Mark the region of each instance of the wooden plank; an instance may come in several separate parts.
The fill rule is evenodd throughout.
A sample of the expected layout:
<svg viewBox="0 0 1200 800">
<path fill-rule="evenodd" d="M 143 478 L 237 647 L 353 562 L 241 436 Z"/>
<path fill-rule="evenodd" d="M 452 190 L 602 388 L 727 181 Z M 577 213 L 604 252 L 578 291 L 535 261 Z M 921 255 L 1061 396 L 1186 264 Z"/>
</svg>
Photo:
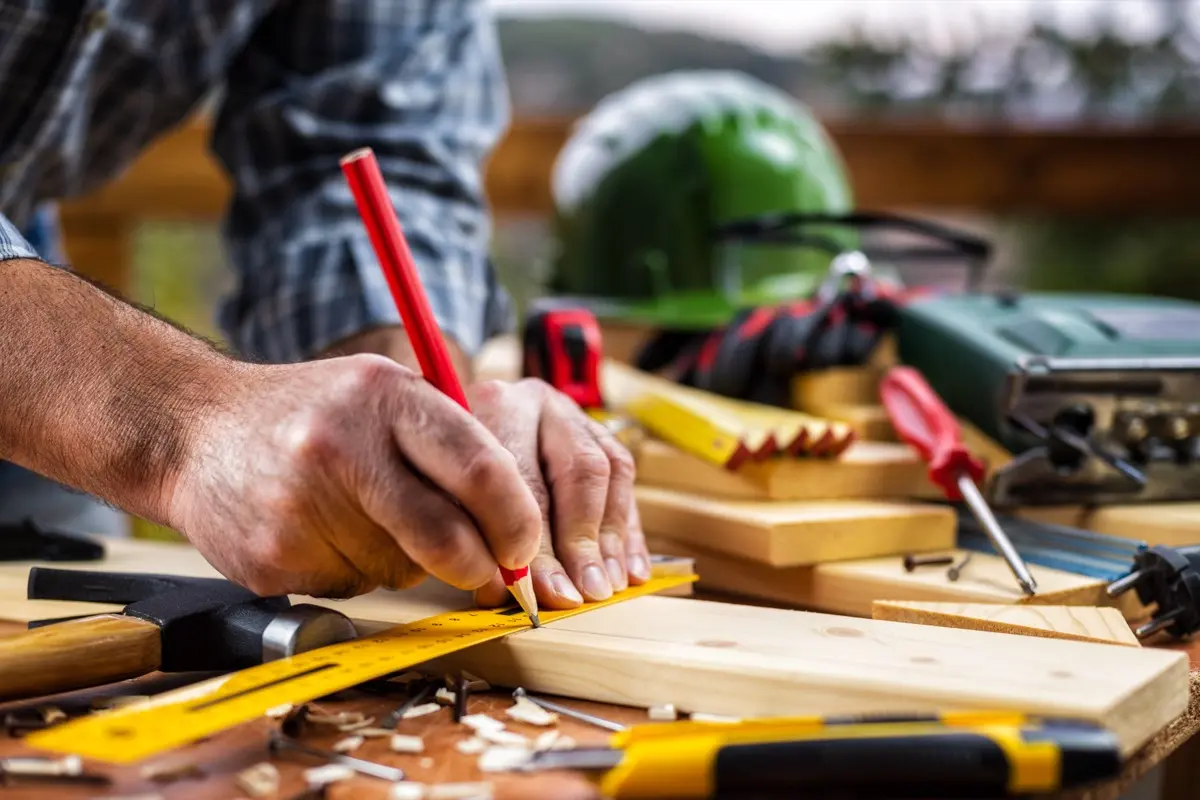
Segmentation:
<svg viewBox="0 0 1200 800">
<path fill-rule="evenodd" d="M 1036 565 L 1028 565 L 1040 589 L 1035 597 L 1027 597 L 1017 586 L 1005 562 L 998 556 L 976 553 L 958 581 L 948 581 L 945 568 L 928 568 L 906 573 L 900 557 L 882 557 L 787 568 L 778 568 L 734 557 L 685 542 L 658 535 L 647 537 L 654 551 L 694 558 L 699 579 L 698 588 L 765 600 L 786 606 L 869 618 L 873 601 L 880 600 L 1090 606 L 1115 606 L 1129 620 L 1144 619 L 1148 612 L 1128 593 L 1115 600 L 1106 596 L 1105 582 Z M 961 561 L 966 551 L 944 551 Z"/>
<path fill-rule="evenodd" d="M 828 127 L 847 164 L 857 203 L 861 208 L 958 208 L 992 213 L 1049 212 L 1060 215 L 1185 213 L 1200 211 L 1200 187 L 1178 164 L 1188 163 L 1200 145 L 1200 131 L 1195 127 L 1098 128 L 1094 125 L 1034 132 L 1006 126 L 968 127 L 939 122 L 848 120 L 828 122 Z M 68 212 L 100 210 L 133 218 L 217 219 L 229 197 L 229 183 L 207 151 L 209 121 L 199 117 L 160 138 L 129 170 L 101 190 L 68 206 Z M 490 203 L 498 215 L 544 215 L 552 211 L 550 177 L 554 161 L 574 121 L 561 117 L 517 119 L 487 165 L 486 186 Z"/>
<path fill-rule="evenodd" d="M 800 714 L 903 713 L 958 708 L 1009 708 L 1034 713 L 1067 715 L 1103 724 L 1116 733 L 1125 752 L 1132 752 L 1185 710 L 1188 702 L 1188 662 L 1184 654 L 1070 641 L 1024 638 L 977 631 L 954 630 L 677 598 L 644 597 L 466 650 L 436 663 L 441 668 L 466 669 L 498 685 L 518 685 L 539 691 L 633 706 L 669 703 L 686 710 L 741 716 Z"/>
<path fill-rule="evenodd" d="M 864 441 L 855 442 L 837 459 L 773 459 L 744 465 L 734 472 L 718 467 L 657 440 L 647 439 L 638 446 L 635 453 L 638 482 L 650 486 L 669 488 L 717 497 L 768 500 L 797 500 L 938 498 L 939 492 L 928 480 L 926 467 L 912 448 L 902 444 Z"/>
<path fill-rule="evenodd" d="M 1080 606 L 1042 606 L 963 603 L 933 603 L 886 601 L 875 601 L 872 606 L 872 619 L 1051 638 L 1111 643 L 1129 646 L 1142 646 L 1126 621 L 1117 609 Z"/>
<path fill-rule="evenodd" d="M 635 489 L 643 528 L 649 534 L 663 535 L 765 564 L 777 566 L 793 566 L 882 555 L 945 549 L 954 546 L 957 520 L 952 508 L 927 504 L 874 501 L 743 501 L 722 499 L 640 485 Z"/>
<path fill-rule="evenodd" d="M 1048 523 L 1067 525 L 1109 535 L 1135 539 L 1151 545 L 1185 546 L 1200 543 L 1200 503 L 1195 502 L 1119 505 L 1091 508 L 1072 506 L 1024 507 L 1017 512 L 1019 516 Z"/>
</svg>

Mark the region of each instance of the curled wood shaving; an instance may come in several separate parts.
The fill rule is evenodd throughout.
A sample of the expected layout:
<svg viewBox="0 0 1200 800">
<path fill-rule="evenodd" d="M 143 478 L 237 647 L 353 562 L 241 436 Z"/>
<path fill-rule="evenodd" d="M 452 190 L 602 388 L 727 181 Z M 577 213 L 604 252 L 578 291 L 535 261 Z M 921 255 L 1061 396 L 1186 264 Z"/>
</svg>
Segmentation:
<svg viewBox="0 0 1200 800">
<path fill-rule="evenodd" d="M 455 744 L 455 749 L 464 754 L 473 755 L 481 753 L 487 748 L 487 742 L 479 737 L 471 737 L 460 741 Z"/>
<path fill-rule="evenodd" d="M 518 769 L 526 765 L 529 761 L 531 754 L 527 747 L 513 746 L 495 746 L 487 749 L 477 760 L 477 767 L 484 772 L 506 772 Z"/>
<path fill-rule="evenodd" d="M 176 762 L 163 764 L 143 766 L 140 773 L 143 778 L 156 782 L 166 783 L 179 780 L 200 778 L 204 776 L 203 771 L 195 764 L 191 762 Z"/>
<path fill-rule="evenodd" d="M 670 721 L 678 719 L 678 714 L 675 706 L 671 704 L 665 704 L 652 706 L 648 710 L 648 715 L 649 719 L 659 721 Z"/>
<path fill-rule="evenodd" d="M 366 717 L 361 720 L 336 726 L 338 731 L 347 733 L 359 730 L 372 726 L 375 721 L 373 717 Z"/>
<path fill-rule="evenodd" d="M 382 738 L 393 735 L 394 731 L 390 729 L 373 727 L 362 728 L 357 730 L 356 734 L 365 738 Z"/>
<path fill-rule="evenodd" d="M 561 734 L 558 730 L 550 730 L 539 735 L 534 741 L 533 748 L 535 752 L 541 752 L 550 750 L 555 743 L 559 738 Z"/>
<path fill-rule="evenodd" d="M 557 714 L 551 712 L 537 705 L 525 697 L 519 697 L 514 704 L 505 711 L 506 716 L 518 721 L 537 726 L 545 727 L 556 723 L 558 718 Z"/>
<path fill-rule="evenodd" d="M 454 705 L 456 701 L 456 692 L 450 690 L 445 688 L 439 688 L 435 694 L 435 700 L 440 703 L 447 705 Z"/>
<path fill-rule="evenodd" d="M 38 712 L 45 724 L 49 725 L 67 718 L 67 714 L 59 708 L 54 706 L 47 706 L 38 709 Z"/>
<path fill-rule="evenodd" d="M 276 766 L 269 762 L 261 762 L 238 773 L 235 778 L 235 782 L 238 787 L 252 798 L 260 798 L 272 795 L 278 791 L 280 780 L 280 775 Z"/>
<path fill-rule="evenodd" d="M 490 800 L 493 796 L 493 784 L 486 782 L 479 783 L 452 783 L 432 785 L 427 787 L 424 800 Z"/>
<path fill-rule="evenodd" d="M 476 732 L 478 737 L 490 743 L 500 745 L 505 745 L 529 748 L 530 744 L 530 740 L 525 736 L 500 728 L 502 729 L 483 729 Z"/>
<path fill-rule="evenodd" d="M 478 732 L 485 729 L 497 730 L 501 730 L 505 727 L 503 722 L 485 714 L 471 714 L 462 716 L 460 723 Z"/>
<path fill-rule="evenodd" d="M 423 800 L 426 796 L 426 786 L 422 783 L 410 781 L 401 781 L 393 784 L 389 792 L 389 800 Z"/>
<path fill-rule="evenodd" d="M 306 783 L 310 786 L 320 786 L 349 779 L 355 774 L 350 768 L 341 764 L 328 764 L 323 766 L 305 770 L 303 776 Z"/>
<path fill-rule="evenodd" d="M 332 751 L 340 753 L 348 753 L 357 749 L 362 746 L 365 740 L 362 736 L 354 735 L 338 740 L 332 747 Z"/>
<path fill-rule="evenodd" d="M 398 734 L 393 734 L 390 743 L 390 748 L 393 752 L 404 753 L 418 753 L 423 752 L 425 748 L 423 739 L 418 736 L 414 736 Z"/>
<path fill-rule="evenodd" d="M 425 703 L 413 707 L 407 710 L 402 717 L 404 719 L 410 719 L 419 717 L 434 713 L 440 710 L 443 707 L 436 703 Z"/>
</svg>

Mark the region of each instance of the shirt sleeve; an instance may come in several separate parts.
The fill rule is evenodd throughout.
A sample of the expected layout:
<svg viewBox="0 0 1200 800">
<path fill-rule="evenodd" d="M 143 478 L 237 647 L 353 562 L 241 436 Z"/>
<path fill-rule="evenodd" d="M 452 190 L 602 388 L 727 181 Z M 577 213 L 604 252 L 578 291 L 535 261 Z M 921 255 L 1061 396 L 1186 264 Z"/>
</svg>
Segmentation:
<svg viewBox="0 0 1200 800">
<path fill-rule="evenodd" d="M 30 245 L 17 227 L 4 215 L 0 213 L 0 261 L 12 259 L 35 259 L 39 257 L 37 251 Z"/>
<path fill-rule="evenodd" d="M 213 150 L 234 181 L 234 195 L 222 229 L 239 284 L 221 307 L 220 322 L 232 345 L 247 357 L 277 363 L 311 358 L 338 340 L 373 327 L 399 323 L 399 317 L 338 162 L 343 155 L 366 145 L 374 149 L 440 328 L 472 356 L 486 339 L 512 326 L 511 302 L 497 282 L 488 254 L 491 230 L 483 186 L 483 165 L 510 120 L 507 92 L 495 27 L 485 0 L 316 0 L 283 4 L 265 20 L 231 67 L 214 130 Z"/>
</svg>

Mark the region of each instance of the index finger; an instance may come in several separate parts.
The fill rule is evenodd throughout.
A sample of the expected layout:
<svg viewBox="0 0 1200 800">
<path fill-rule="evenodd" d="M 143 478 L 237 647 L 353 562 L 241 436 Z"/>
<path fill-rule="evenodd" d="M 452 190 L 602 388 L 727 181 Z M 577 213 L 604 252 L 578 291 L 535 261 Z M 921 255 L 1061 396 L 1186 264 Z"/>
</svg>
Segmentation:
<svg viewBox="0 0 1200 800">
<path fill-rule="evenodd" d="M 509 570 L 527 565 L 537 553 L 542 524 L 539 507 L 512 454 L 471 414 L 419 377 L 393 400 L 390 416 L 395 440 L 403 456 L 415 469 L 457 501 L 475 521 L 498 564 Z"/>
</svg>

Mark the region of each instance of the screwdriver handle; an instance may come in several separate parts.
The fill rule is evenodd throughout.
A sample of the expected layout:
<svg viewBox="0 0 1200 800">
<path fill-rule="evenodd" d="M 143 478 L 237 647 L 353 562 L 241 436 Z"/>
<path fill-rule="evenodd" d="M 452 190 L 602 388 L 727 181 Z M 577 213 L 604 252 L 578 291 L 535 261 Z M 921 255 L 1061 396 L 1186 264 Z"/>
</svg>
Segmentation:
<svg viewBox="0 0 1200 800">
<path fill-rule="evenodd" d="M 983 478 L 985 470 L 982 462 L 970 454 L 962 440 L 960 427 L 955 417 L 920 373 L 911 367 L 897 366 L 890 369 L 881 382 L 880 390 L 881 398 L 893 426 L 900 437 L 916 449 L 929 466 L 929 479 L 942 490 L 950 501 L 958 501 L 963 499 L 957 478 L 965 473 L 976 484 Z"/>
</svg>

